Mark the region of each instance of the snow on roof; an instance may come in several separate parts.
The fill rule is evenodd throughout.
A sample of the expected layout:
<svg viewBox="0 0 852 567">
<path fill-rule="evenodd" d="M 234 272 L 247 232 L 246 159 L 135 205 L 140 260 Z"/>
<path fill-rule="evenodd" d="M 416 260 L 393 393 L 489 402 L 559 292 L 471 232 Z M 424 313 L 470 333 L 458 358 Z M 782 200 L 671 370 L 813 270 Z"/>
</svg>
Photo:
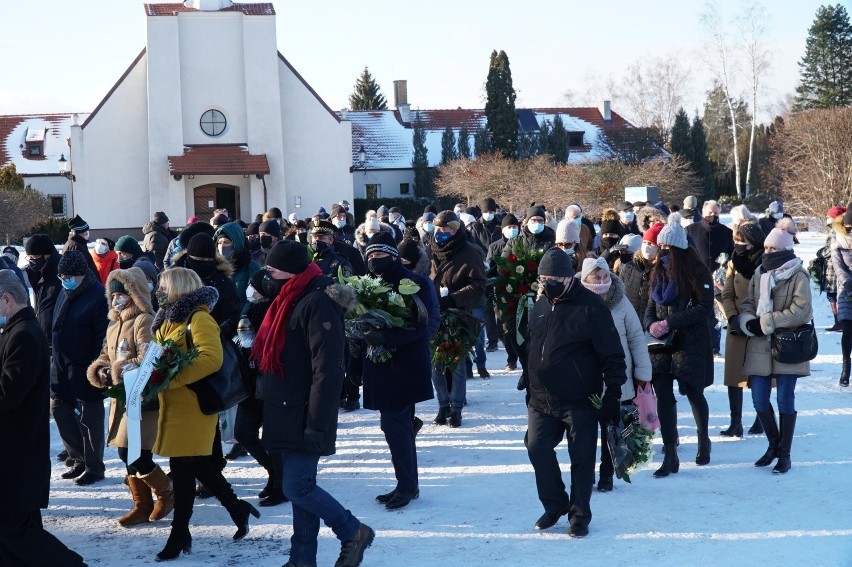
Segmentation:
<svg viewBox="0 0 852 567">
<path fill-rule="evenodd" d="M 180 13 L 187 12 L 210 11 L 212 10 L 205 4 L 205 10 L 200 10 L 193 6 L 188 6 L 182 3 L 153 3 L 144 5 L 147 16 L 174 16 Z M 243 4 L 230 4 L 212 11 L 227 12 L 241 12 L 245 15 L 275 16 L 274 6 L 270 3 L 245 3 Z"/>
<path fill-rule="evenodd" d="M 59 174 L 57 162 L 63 153 L 68 160 L 70 151 L 67 140 L 70 136 L 70 128 L 73 122 L 73 114 L 48 114 L 46 115 L 10 115 L 0 116 L 0 167 L 14 162 L 18 174 L 25 175 Z M 40 132 L 44 143 L 43 156 L 29 157 L 26 151 L 26 143 L 30 134 Z M 80 112 L 78 121 L 82 122 L 88 115 Z"/>
</svg>

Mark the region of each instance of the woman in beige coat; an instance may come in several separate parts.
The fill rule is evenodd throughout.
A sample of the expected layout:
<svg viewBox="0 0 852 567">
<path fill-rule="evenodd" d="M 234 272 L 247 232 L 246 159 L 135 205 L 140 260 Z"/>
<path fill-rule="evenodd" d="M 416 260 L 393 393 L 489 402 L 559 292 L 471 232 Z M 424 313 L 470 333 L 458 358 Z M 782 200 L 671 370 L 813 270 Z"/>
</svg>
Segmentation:
<svg viewBox="0 0 852 567">
<path fill-rule="evenodd" d="M 721 305 L 724 316 L 729 323 L 726 339 L 724 377 L 724 383 L 727 387 L 731 419 L 729 428 L 720 431 L 720 436 L 733 437 L 743 437 L 742 417 L 743 397 L 743 390 L 748 384 L 748 375 L 741 371 L 745 360 L 747 337 L 730 323 L 733 318 L 739 315 L 742 303 L 747 295 L 750 281 L 762 261 L 765 235 L 757 223 L 748 221 L 734 228 L 734 252 L 727 266 L 724 288 L 721 295 Z M 763 434 L 764 430 L 757 416 L 748 434 Z"/>
<path fill-rule="evenodd" d="M 144 271 L 138 268 L 112 271 L 106 281 L 106 293 L 110 306 L 108 316 L 110 321 L 106 334 L 106 339 L 100 356 L 89 366 L 87 376 L 90 383 L 99 388 L 109 387 L 123 382 L 124 367 L 129 364 L 139 365 L 152 338 L 153 312 Z M 129 488 L 134 504 L 133 509 L 117 520 L 124 527 L 161 519 L 167 516 L 173 508 L 174 502 L 171 481 L 161 468 L 153 462 L 151 450 L 157 435 L 158 405 L 156 401 L 143 405 L 141 428 L 141 457 L 128 465 L 126 413 L 124 400 L 112 398 L 110 406 L 108 444 L 117 447 L 119 456 L 126 466 L 127 472 L 125 482 Z M 153 503 L 152 490 L 157 497 L 157 503 Z"/>
<path fill-rule="evenodd" d="M 781 219 L 764 241 L 764 254 L 762 264 L 751 280 L 747 297 L 741 305 L 738 326 L 748 337 L 743 373 L 749 375 L 754 406 L 765 430 L 769 443 L 767 451 L 754 465 L 760 467 L 768 466 L 777 457 L 778 461 L 772 472 L 782 474 L 791 469 L 790 452 L 796 422 L 795 387 L 798 377 L 810 375 L 810 363 L 782 364 L 773 359 L 770 348 L 770 336 L 778 329 L 795 329 L 811 321 L 813 316 L 809 275 L 793 252 L 793 238 L 795 226 L 790 219 Z M 780 417 L 780 430 L 769 402 L 773 377 L 777 385 L 777 401 Z"/>
</svg>

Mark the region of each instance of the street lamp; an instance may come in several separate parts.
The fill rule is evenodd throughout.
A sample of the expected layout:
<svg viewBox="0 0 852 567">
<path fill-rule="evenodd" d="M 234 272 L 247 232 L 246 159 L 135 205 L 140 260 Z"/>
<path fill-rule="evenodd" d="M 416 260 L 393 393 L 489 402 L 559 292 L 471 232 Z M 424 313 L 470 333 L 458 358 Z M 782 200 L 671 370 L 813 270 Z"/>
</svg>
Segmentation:
<svg viewBox="0 0 852 567">
<path fill-rule="evenodd" d="M 367 159 L 367 154 L 365 149 L 362 144 L 359 149 L 358 156 L 358 163 L 357 167 L 354 165 L 349 168 L 350 173 L 352 173 L 357 169 L 363 169 L 366 176 L 367 171 L 366 165 Z"/>
<path fill-rule="evenodd" d="M 59 173 L 64 177 L 71 180 L 73 182 L 77 181 L 75 176 L 68 168 L 70 163 L 64 157 L 64 152 L 58 161 Z"/>
</svg>

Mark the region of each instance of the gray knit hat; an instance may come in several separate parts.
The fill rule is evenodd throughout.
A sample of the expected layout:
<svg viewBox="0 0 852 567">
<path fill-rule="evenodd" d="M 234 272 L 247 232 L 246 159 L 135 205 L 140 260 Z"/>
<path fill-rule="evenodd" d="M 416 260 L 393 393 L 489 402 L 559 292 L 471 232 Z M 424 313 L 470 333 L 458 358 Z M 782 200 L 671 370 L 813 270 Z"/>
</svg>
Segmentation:
<svg viewBox="0 0 852 567">
<path fill-rule="evenodd" d="M 580 225 L 572 220 L 564 219 L 557 224 L 555 242 L 558 243 L 580 243 Z"/>
<path fill-rule="evenodd" d="M 658 245 L 666 245 L 683 249 L 688 249 L 688 241 L 686 232 L 680 223 L 681 219 L 681 215 L 677 212 L 669 215 L 666 225 L 661 230 L 656 241 Z"/>
</svg>

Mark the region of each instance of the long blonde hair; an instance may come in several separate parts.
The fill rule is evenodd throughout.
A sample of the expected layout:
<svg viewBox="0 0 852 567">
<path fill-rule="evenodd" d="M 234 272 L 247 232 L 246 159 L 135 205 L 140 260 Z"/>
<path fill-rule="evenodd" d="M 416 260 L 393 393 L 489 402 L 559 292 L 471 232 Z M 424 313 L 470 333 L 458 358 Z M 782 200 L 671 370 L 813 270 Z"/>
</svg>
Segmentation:
<svg viewBox="0 0 852 567">
<path fill-rule="evenodd" d="M 203 283 L 197 273 L 190 269 L 179 267 L 174 267 L 163 272 L 160 276 L 160 285 L 166 288 L 168 295 L 168 301 L 172 303 L 185 296 L 203 287 Z"/>
</svg>

